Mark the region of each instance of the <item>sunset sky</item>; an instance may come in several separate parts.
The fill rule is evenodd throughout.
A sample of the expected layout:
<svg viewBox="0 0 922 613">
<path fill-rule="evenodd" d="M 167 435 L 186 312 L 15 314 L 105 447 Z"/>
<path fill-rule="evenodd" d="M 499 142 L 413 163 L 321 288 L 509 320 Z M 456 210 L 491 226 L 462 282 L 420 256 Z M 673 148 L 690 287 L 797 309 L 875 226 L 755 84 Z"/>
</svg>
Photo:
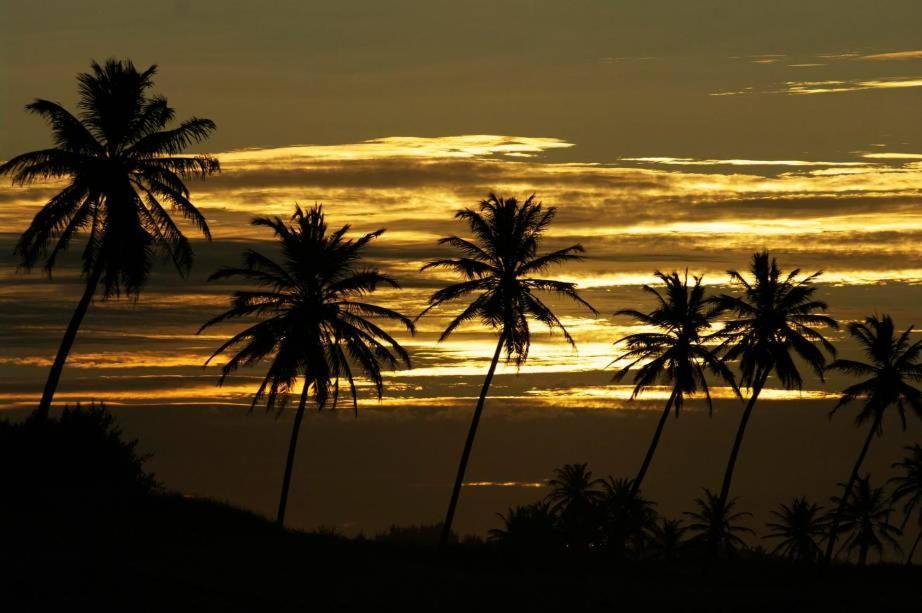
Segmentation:
<svg viewBox="0 0 922 613">
<path fill-rule="evenodd" d="M 168 97 L 180 117 L 209 117 L 219 128 L 201 150 L 221 159 L 221 176 L 189 185 L 215 236 L 208 244 L 187 227 L 197 255 L 192 274 L 185 280 L 161 262 L 139 300 L 94 304 L 64 372 L 58 401 L 102 400 L 125 409 L 127 427 L 150 451 L 167 485 L 268 510 L 274 499 L 261 491 L 261 461 L 273 491 L 283 450 L 269 443 L 284 438 L 288 422 L 244 413 L 260 370 L 244 371 L 221 388 L 203 361 L 235 326 L 195 331 L 226 304 L 230 283 L 205 284 L 205 277 L 249 247 L 271 251 L 266 232 L 247 223 L 255 215 L 289 215 L 295 204 L 323 203 L 331 226 L 351 224 L 355 233 L 387 228 L 369 255 L 402 282 L 404 289 L 379 292 L 378 301 L 416 316 L 431 291 L 452 277 L 419 271 L 443 235 L 466 232 L 451 216 L 494 191 L 503 196 L 536 197 L 559 210 L 546 249 L 582 242 L 589 257 L 584 263 L 552 271 L 556 278 L 577 282 L 599 318 L 557 304 L 578 344 L 577 352 L 539 328 L 526 366 L 501 368 L 489 407 L 505 416 L 486 432 L 469 480 L 492 492 L 458 511 L 462 529 L 484 530 L 506 506 L 529 498 L 553 465 L 592 458 L 598 472 L 632 473 L 654 422 L 665 392 L 630 401 L 630 387 L 609 384 L 614 340 L 638 329 L 612 312 L 649 305 L 639 288 L 657 269 L 702 274 L 715 291 L 727 291 L 727 268 L 745 268 L 753 250 L 770 248 L 785 269 L 823 270 L 820 292 L 836 319 L 851 321 L 874 312 L 891 312 L 901 327 L 922 323 L 922 5 L 916 0 L 868 2 L 855 0 L 486 1 L 205 2 L 170 0 L 163 2 L 4 2 L 0 16 L 0 159 L 49 145 L 47 128 L 21 109 L 36 96 L 75 106 L 75 75 L 111 55 L 160 66 L 155 89 Z M 442 344 L 434 342 L 451 310 L 421 320 L 416 338 L 403 337 L 415 368 L 388 376 L 384 401 L 363 400 L 364 414 L 305 423 L 327 437 L 305 445 L 293 517 L 302 527 L 380 528 L 390 521 L 362 508 L 368 501 L 353 490 L 344 502 L 331 502 L 334 477 L 321 468 L 346 452 L 354 461 L 335 468 L 337 481 L 361 476 L 364 491 L 411 492 L 423 509 L 391 502 L 388 513 L 403 522 L 434 521 L 447 499 L 452 466 L 494 342 L 490 332 L 473 324 Z M 12 244 L 56 186 L 13 187 L 0 185 L 0 410 L 34 404 L 81 286 L 74 259 L 52 278 L 17 271 Z M 802 392 L 785 392 L 770 380 L 763 411 L 775 413 L 741 463 L 740 491 L 758 508 L 777 491 L 743 483 L 760 479 L 759 443 L 789 435 L 792 447 L 778 471 L 806 465 L 799 488 L 844 480 L 857 440 L 848 415 L 824 419 L 842 377 L 824 383 L 809 377 Z M 651 468 L 651 488 L 676 510 L 718 476 L 739 410 L 726 389 L 713 426 L 694 402 L 688 419 L 669 424 L 676 443 Z M 895 422 L 872 462 L 885 468 L 906 441 Z M 853 350 L 843 331 L 830 335 L 845 355 Z M 540 455 L 540 439 L 568 435 Z M 236 458 L 219 470 L 218 450 Z"/>
</svg>

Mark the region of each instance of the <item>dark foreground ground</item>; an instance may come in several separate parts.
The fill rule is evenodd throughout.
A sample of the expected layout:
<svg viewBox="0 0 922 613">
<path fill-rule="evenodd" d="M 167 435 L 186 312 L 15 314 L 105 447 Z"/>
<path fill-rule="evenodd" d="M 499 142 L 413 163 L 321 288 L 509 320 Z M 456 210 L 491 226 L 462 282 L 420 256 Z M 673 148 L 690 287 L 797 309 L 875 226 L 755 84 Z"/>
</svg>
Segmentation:
<svg viewBox="0 0 922 613">
<path fill-rule="evenodd" d="M 797 569 L 769 560 L 748 560 L 719 566 L 642 564 L 620 565 L 604 560 L 567 557 L 545 560 L 512 557 L 485 545 L 457 546 L 441 554 L 431 547 L 409 546 L 281 530 L 259 516 L 220 503 L 160 494 L 103 515 L 120 519 L 101 522 L 86 516 L 70 517 L 50 511 L 42 528 L 38 517 L 23 518 L 20 526 L 3 525 L 2 611 L 86 610 L 91 611 L 323 611 L 349 609 L 423 611 L 469 610 L 545 611 L 609 610 L 616 611 L 922 611 L 922 569 L 902 566 L 834 567 L 824 573 Z"/>
</svg>

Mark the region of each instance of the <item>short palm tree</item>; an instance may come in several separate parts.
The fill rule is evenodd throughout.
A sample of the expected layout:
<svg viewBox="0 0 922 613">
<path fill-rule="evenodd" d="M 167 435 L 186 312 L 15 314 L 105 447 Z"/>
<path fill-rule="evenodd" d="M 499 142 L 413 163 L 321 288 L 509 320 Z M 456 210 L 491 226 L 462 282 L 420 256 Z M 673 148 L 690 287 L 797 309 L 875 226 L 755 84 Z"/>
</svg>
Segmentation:
<svg viewBox="0 0 922 613">
<path fill-rule="evenodd" d="M 684 545 L 684 537 L 687 529 L 680 520 L 673 520 L 664 518 L 649 528 L 648 551 L 653 558 L 665 561 L 673 561 L 677 559 Z"/>
<path fill-rule="evenodd" d="M 43 206 L 15 247 L 26 270 L 43 260 L 49 275 L 72 239 L 85 232 L 87 239 L 82 254 L 85 290 L 69 322 L 44 387 L 37 414 L 44 417 L 50 408 L 63 368 L 84 317 L 101 282 L 105 298 L 122 293 L 136 296 L 148 277 L 155 254 L 167 254 L 182 275 L 191 267 L 192 252 L 187 239 L 171 217 L 171 212 L 183 216 L 210 239 L 207 221 L 191 202 L 184 181 L 195 176 L 203 178 L 219 171 L 218 160 L 205 155 L 180 156 L 189 145 L 203 141 L 216 129 L 213 121 L 193 117 L 168 130 L 175 113 L 164 97 L 150 94 L 156 65 L 139 72 L 130 61 L 107 60 L 104 64 L 92 63 L 90 72 L 79 74 L 79 112 L 75 116 L 55 102 L 37 99 L 25 108 L 46 120 L 51 129 L 54 146 L 18 155 L 0 165 L 0 175 L 10 175 L 15 184 L 22 185 L 63 179 L 67 185 Z"/>
<path fill-rule="evenodd" d="M 720 498 L 708 489 L 704 489 L 704 497 L 695 499 L 697 510 L 683 513 L 693 522 L 688 525 L 688 531 L 694 534 L 688 543 L 703 546 L 711 558 L 732 557 L 746 544 L 740 534 L 753 534 L 753 530 L 738 523 L 752 514 L 746 512 L 735 511 L 736 500 L 732 499 L 724 503 Z"/>
<path fill-rule="evenodd" d="M 853 468 L 831 526 L 825 560 L 831 560 L 835 543 L 839 517 L 857 479 L 873 438 L 883 434 L 883 420 L 885 413 L 893 410 L 899 415 L 904 431 L 906 427 L 906 412 L 907 408 L 922 419 L 922 391 L 911 384 L 922 381 L 922 340 L 912 343 L 909 338 L 913 330 L 911 326 L 901 334 L 897 332 L 892 318 L 887 314 L 880 317 L 873 315 L 866 318 L 864 322 L 854 322 L 848 325 L 849 333 L 856 339 L 869 362 L 841 359 L 829 365 L 829 370 L 836 370 L 865 379 L 844 389 L 841 396 L 832 413 L 860 399 L 864 403 L 856 418 L 856 425 L 869 424 L 868 433 Z"/>
<path fill-rule="evenodd" d="M 802 563 L 813 563 L 822 557 L 820 543 L 826 534 L 827 523 L 821 506 L 810 502 L 805 497 L 796 497 L 788 504 L 782 504 L 771 513 L 775 521 L 765 523 L 767 528 L 771 531 L 762 538 L 779 541 L 771 553 L 792 561 Z"/>
<path fill-rule="evenodd" d="M 847 499 L 835 497 L 831 500 L 840 505 L 840 529 L 846 536 L 841 548 L 849 555 L 858 551 L 858 564 L 862 566 L 866 565 L 869 552 L 873 550 L 882 557 L 885 546 L 889 546 L 898 551 L 900 547 L 897 537 L 901 535 L 901 530 L 890 522 L 890 517 L 895 512 L 883 487 L 872 487 L 869 477 L 859 477 L 851 494 Z"/>
<path fill-rule="evenodd" d="M 399 287 L 395 280 L 364 264 L 363 255 L 366 245 L 383 233 L 383 229 L 353 240 L 345 237 L 350 226 L 329 233 L 320 205 L 305 211 L 297 206 L 289 224 L 278 217 L 260 217 L 253 220 L 253 225 L 271 228 L 280 245 L 282 258 L 279 262 L 251 249 L 244 256 L 242 266 L 220 269 L 210 279 L 240 278 L 255 284 L 257 288 L 235 291 L 230 309 L 207 322 L 200 331 L 216 324 L 240 318 L 256 319 L 254 323 L 233 336 L 216 350 L 209 361 L 230 350 L 235 352 L 222 367 L 221 382 L 239 368 L 265 361 L 270 365 L 253 399 L 251 408 L 265 397 L 268 409 L 283 409 L 298 378 L 303 380 L 288 451 L 277 517 L 277 523 L 283 524 L 300 426 L 308 397 L 312 396 L 318 409 L 337 404 L 341 378 L 348 383 L 353 409 L 357 410 L 356 370 L 372 381 L 379 399 L 383 392 L 382 367 L 395 368 L 401 363 L 410 366 L 410 356 L 393 337 L 372 320 L 379 319 L 396 321 L 412 333 L 414 328 L 411 320 L 395 311 L 363 301 L 380 286 Z"/>
<path fill-rule="evenodd" d="M 901 461 L 894 463 L 892 467 L 900 469 L 901 473 L 890 481 L 896 486 L 891 496 L 894 503 L 903 502 L 902 510 L 904 515 L 902 526 L 903 530 L 915 512 L 916 520 L 917 535 L 907 557 L 906 564 L 912 564 L 913 557 L 922 537 L 922 445 L 916 444 L 906 448 L 907 454 Z"/>
<path fill-rule="evenodd" d="M 503 528 L 491 529 L 489 533 L 489 540 L 516 551 L 537 552 L 546 553 L 559 550 L 562 542 L 556 523 L 556 517 L 545 501 L 511 508 L 506 515 L 498 514 L 503 523 Z"/>
<path fill-rule="evenodd" d="M 506 361 L 520 366 L 527 360 L 531 338 L 528 320 L 532 318 L 548 326 L 550 330 L 559 329 L 570 344 L 575 346 L 573 339 L 556 315 L 537 294 L 545 293 L 570 299 L 596 313 L 595 309 L 579 296 L 573 283 L 533 277 L 554 265 L 582 260 L 583 247 L 578 244 L 540 255 L 538 249 L 543 235 L 555 217 L 555 207 L 544 208 L 532 195 L 523 202 L 490 194 L 476 209 L 467 208 L 456 212 L 455 218 L 467 223 L 473 236 L 472 240 L 451 236 L 440 240 L 439 244 L 454 248 L 458 253 L 457 257 L 433 260 L 422 269 L 444 269 L 462 276 L 464 280 L 434 292 L 420 317 L 433 308 L 474 296 L 461 312 L 454 317 L 440 336 L 440 341 L 447 339 L 462 323 L 477 320 L 498 333 L 497 345 L 482 387 L 462 453 L 443 528 L 446 538 L 450 531 L 468 462 L 487 395 L 501 355 L 505 349 Z"/>
<path fill-rule="evenodd" d="M 748 422 L 759 395 L 773 372 L 786 389 L 801 389 L 802 378 L 794 357 L 804 360 L 822 380 L 826 361 L 825 355 L 817 343 L 833 356 L 834 348 L 817 327 L 838 328 L 837 321 L 821 313 L 827 309 L 826 303 L 814 298 L 816 287 L 813 283 L 821 273 L 816 273 L 800 278 L 798 268 L 785 275 L 767 251 L 753 254 L 750 269 L 752 280 L 748 280 L 737 271 L 729 271 L 731 280 L 743 288 L 740 296 L 723 294 L 715 299 L 718 306 L 732 315 L 720 333 L 725 361 L 739 360 L 740 384 L 750 389 L 750 396 L 743 412 L 725 472 L 720 494 L 721 507 L 727 504 L 733 475 Z"/>
<path fill-rule="evenodd" d="M 665 284 L 664 292 L 645 284 L 643 289 L 655 297 L 657 305 L 650 313 L 630 309 L 620 310 L 615 314 L 629 316 L 642 325 L 654 327 L 656 331 L 631 334 L 619 340 L 616 344 L 626 343 L 626 351 L 616 359 L 629 361 L 612 378 L 619 382 L 640 363 L 633 378 L 634 386 L 632 398 L 636 397 L 649 387 L 659 383 L 668 385 L 672 388 L 641 466 L 632 486 L 635 492 L 639 489 L 651 463 L 670 412 L 674 408 L 677 417 L 687 395 L 704 392 L 710 411 L 712 406 L 705 370 L 709 370 L 738 392 L 733 375 L 716 353 L 716 349 L 705 344 L 705 335 L 720 309 L 706 299 L 701 277 L 694 277 L 693 285 L 689 286 L 687 272 L 684 279 L 675 271 L 668 275 L 658 271 L 654 274 Z"/>
<path fill-rule="evenodd" d="M 544 500 L 550 511 L 557 519 L 559 528 L 571 550 L 587 550 L 597 538 L 599 510 L 597 506 L 603 495 L 601 488 L 603 481 L 594 477 L 586 462 L 579 464 L 568 464 L 554 470 L 554 477 L 548 481 L 549 492 Z"/>
<path fill-rule="evenodd" d="M 631 479 L 607 477 L 602 483 L 601 494 L 598 501 L 603 545 L 614 558 L 622 559 L 632 554 L 638 557 L 643 554 L 647 541 L 648 531 L 655 527 L 658 516 L 654 508 L 654 503 L 642 497 Z"/>
</svg>

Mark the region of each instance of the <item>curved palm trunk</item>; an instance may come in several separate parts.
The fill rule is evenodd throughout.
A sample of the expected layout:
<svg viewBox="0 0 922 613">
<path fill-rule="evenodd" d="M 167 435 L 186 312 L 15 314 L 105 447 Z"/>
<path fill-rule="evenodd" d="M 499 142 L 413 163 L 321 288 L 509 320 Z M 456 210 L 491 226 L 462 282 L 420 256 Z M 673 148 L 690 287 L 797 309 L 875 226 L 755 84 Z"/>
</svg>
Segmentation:
<svg viewBox="0 0 922 613">
<path fill-rule="evenodd" d="M 662 414 L 660 418 L 654 435 L 640 469 L 632 484 L 632 494 L 636 494 L 640 489 L 641 484 L 648 470 L 651 463 L 660 438 L 677 395 L 677 388 L 674 387 L 672 392 L 665 406 Z"/>
<path fill-rule="evenodd" d="M 908 565 L 912 565 L 912 561 L 916 550 L 919 544 L 922 539 L 922 530 L 920 530 L 909 553 L 907 557 L 906 564 Z"/>
<path fill-rule="evenodd" d="M 279 526 L 283 525 L 292 475 L 296 449 L 300 427 L 305 409 L 309 386 L 309 382 L 305 380 L 293 425 L 286 463 L 276 522 Z"/>
<path fill-rule="evenodd" d="M 824 558 L 824 562 L 828 564 L 832 558 L 839 525 L 841 518 L 841 514 L 854 486 L 874 435 L 877 430 L 879 425 L 880 417 L 878 416 L 873 423 L 860 453 L 851 473 L 844 492 L 836 511 L 829 532 L 826 550 Z"/>
<path fill-rule="evenodd" d="M 439 546 L 443 547 L 447 544 L 451 531 L 454 516 L 467 465 L 484 405 L 501 353 L 504 341 L 504 336 L 500 335 L 489 369 L 486 375 L 463 450 L 450 501 L 441 533 Z"/>
<path fill-rule="evenodd" d="M 102 266 L 97 266 L 88 278 L 83 295 L 78 303 L 66 330 L 48 376 L 38 408 L 36 412 L 36 416 L 43 419 L 47 417 L 66 361 L 72 347 L 81 324 L 97 288 L 102 272 Z"/>
<path fill-rule="evenodd" d="M 767 371 L 756 376 L 756 383 L 752 390 L 752 394 L 747 404 L 740 422 L 723 480 L 720 497 L 720 508 L 725 508 L 728 500 L 733 475 L 744 435 L 751 415 L 760 393 L 765 385 L 768 375 Z"/>
</svg>

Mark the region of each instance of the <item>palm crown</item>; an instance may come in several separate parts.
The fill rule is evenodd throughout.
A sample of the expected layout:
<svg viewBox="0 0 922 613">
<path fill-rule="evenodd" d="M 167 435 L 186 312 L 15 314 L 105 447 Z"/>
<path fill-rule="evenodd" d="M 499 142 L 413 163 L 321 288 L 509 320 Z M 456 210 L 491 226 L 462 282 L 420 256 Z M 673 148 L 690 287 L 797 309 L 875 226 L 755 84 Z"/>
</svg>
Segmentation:
<svg viewBox="0 0 922 613">
<path fill-rule="evenodd" d="M 674 390 L 672 402 L 677 415 L 683 403 L 683 397 L 703 390 L 710 410 L 711 400 L 705 369 L 710 370 L 736 390 L 734 377 L 713 348 L 705 344 L 707 330 L 711 328 L 713 318 L 720 313 L 719 307 L 705 297 L 701 277 L 694 277 L 693 285 L 689 286 L 687 274 L 683 280 L 676 271 L 668 275 L 658 271 L 654 274 L 665 284 L 665 292 L 644 284 L 643 289 L 656 298 L 657 306 L 647 313 L 632 309 L 619 310 L 616 314 L 628 316 L 641 324 L 657 328 L 657 332 L 645 332 L 628 335 L 616 342 L 626 344 L 626 351 L 617 360 L 629 360 L 627 364 L 614 374 L 614 380 L 620 381 L 641 362 L 646 362 L 635 371 L 632 399 L 647 388 L 658 383 L 672 384 Z"/>
<path fill-rule="evenodd" d="M 715 300 L 719 307 L 732 313 L 734 317 L 726 322 L 721 333 L 726 360 L 740 360 L 741 382 L 750 387 L 755 386 L 760 375 L 764 378 L 773 370 L 786 388 L 801 388 L 802 378 L 792 353 L 804 360 L 822 380 L 826 359 L 817 342 L 829 353 L 835 356 L 835 348 L 816 328 L 821 325 L 837 329 L 838 323 L 831 317 L 818 313 L 827 309 L 827 304 L 814 298 L 816 287 L 813 283 L 821 273 L 815 273 L 798 279 L 799 269 L 783 274 L 776 261 L 766 251 L 754 254 L 751 265 L 752 281 L 748 280 L 737 271 L 729 271 L 732 280 L 742 286 L 742 296 L 722 295 Z"/>
<path fill-rule="evenodd" d="M 810 562 L 817 560 L 822 554 L 819 543 L 825 536 L 827 522 L 821 506 L 810 502 L 805 497 L 796 497 L 788 504 L 781 504 L 777 509 L 772 511 L 773 521 L 766 523 L 766 527 L 772 531 L 763 537 L 776 540 L 777 544 L 772 551 L 773 554 L 780 554 L 784 557 L 795 561 Z"/>
<path fill-rule="evenodd" d="M 875 487 L 871 485 L 869 477 L 858 478 L 853 495 L 846 498 L 833 497 L 833 501 L 841 504 L 841 529 L 847 536 L 841 547 L 849 553 L 858 552 L 858 564 L 865 565 L 869 551 L 875 551 L 878 555 L 882 555 L 884 548 L 890 546 L 899 551 L 900 547 L 897 537 L 901 535 L 901 530 L 890 522 L 893 509 L 883 487 Z"/>
<path fill-rule="evenodd" d="M 534 292 L 548 292 L 566 297 L 584 306 L 594 313 L 594 308 L 579 296 L 573 283 L 530 277 L 553 265 L 582 259 L 583 248 L 579 244 L 538 256 L 538 246 L 544 232 L 555 216 L 555 208 L 543 208 L 533 195 L 520 204 L 515 198 L 499 198 L 492 194 L 475 210 L 467 208 L 456 213 L 456 218 L 467 222 L 474 237 L 473 241 L 454 236 L 441 239 L 438 243 L 457 249 L 462 254 L 457 257 L 434 260 L 422 268 L 443 268 L 462 275 L 465 281 L 445 287 L 432 294 L 425 312 L 444 303 L 454 301 L 476 293 L 472 302 L 449 323 L 439 339 L 444 340 L 462 323 L 478 318 L 485 325 L 501 331 L 507 358 L 521 364 L 526 360 L 530 344 L 529 316 L 552 328 L 560 329 L 569 343 L 573 344 L 573 339 L 557 317 Z"/>
<path fill-rule="evenodd" d="M 400 287 L 394 279 L 375 270 L 362 267 L 362 253 L 367 244 L 383 233 L 382 229 L 354 240 L 345 238 L 349 225 L 329 234 L 322 209 L 317 206 L 304 212 L 298 206 L 289 224 L 279 218 L 255 218 L 253 225 L 269 227 L 281 244 L 283 260 L 279 263 L 255 251 L 247 251 L 241 267 L 220 269 L 210 279 L 238 277 L 257 283 L 259 289 L 235 291 L 230 309 L 206 323 L 201 329 L 235 318 L 256 317 L 259 321 L 233 336 L 216 350 L 209 360 L 233 348 L 237 351 L 222 367 L 222 379 L 240 367 L 269 359 L 270 366 L 253 400 L 254 405 L 265 395 L 269 409 L 279 400 L 282 407 L 296 378 L 302 375 L 312 390 L 319 407 L 323 407 L 332 391 L 334 406 L 338 395 L 340 377 L 346 378 L 354 408 L 357 403 L 353 364 L 372 381 L 380 398 L 383 390 L 381 365 L 397 368 L 400 362 L 410 366 L 410 357 L 393 337 L 371 319 L 381 318 L 397 321 L 412 333 L 413 321 L 397 312 L 361 300 L 380 286 Z"/>
<path fill-rule="evenodd" d="M 220 170 L 218 160 L 204 155 L 178 156 L 186 147 L 206 139 L 216 127 L 211 120 L 192 117 L 172 129 L 165 129 L 176 114 L 163 97 L 148 94 L 157 66 L 139 72 L 130 61 L 109 60 L 102 65 L 94 62 L 89 73 L 79 74 L 79 115 L 75 116 L 55 102 L 39 99 L 25 107 L 46 120 L 51 128 L 55 146 L 17 156 L 0 166 L 0 174 L 9 174 L 17 185 L 64 178 L 68 183 L 36 215 L 16 247 L 27 269 L 46 257 L 45 268 L 50 272 L 58 255 L 78 233 L 85 231 L 89 234 L 83 253 L 84 271 L 101 279 L 107 293 L 136 293 L 146 280 L 154 253 L 166 253 L 182 273 L 190 267 L 192 254 L 188 241 L 170 216 L 170 211 L 179 213 L 210 238 L 205 218 L 190 201 L 184 180 L 195 176 L 204 177 Z"/>
</svg>

